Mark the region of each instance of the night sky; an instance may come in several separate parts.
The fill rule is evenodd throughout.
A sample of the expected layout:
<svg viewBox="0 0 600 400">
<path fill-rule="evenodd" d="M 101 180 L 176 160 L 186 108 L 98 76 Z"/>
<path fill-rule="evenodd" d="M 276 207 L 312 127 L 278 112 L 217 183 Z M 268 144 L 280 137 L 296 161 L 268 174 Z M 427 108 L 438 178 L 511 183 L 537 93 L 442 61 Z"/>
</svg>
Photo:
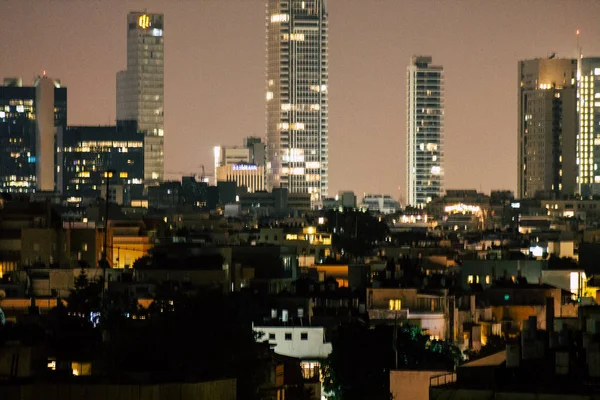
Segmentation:
<svg viewBox="0 0 600 400">
<path fill-rule="evenodd" d="M 504 189 L 516 190 L 517 114 L 517 60 L 557 54 L 560 58 L 576 56 L 575 30 L 580 29 L 584 56 L 600 56 L 600 1 L 520 1 L 329 0 L 330 32 L 330 122 L 329 195 L 334 195 L 338 190 L 353 189 L 360 197 L 364 192 L 389 194 L 405 199 L 405 70 L 413 54 L 432 55 L 434 63 L 444 65 L 446 75 L 445 188 Z M 201 163 L 211 170 L 213 145 L 241 145 L 242 138 L 249 135 L 265 136 L 265 53 L 264 0 L 127 1 L 123 0 L 62 0 L 48 1 L 0 0 L 0 77 L 22 76 L 26 85 L 45 70 L 50 77 L 58 78 L 69 88 L 68 124 L 105 125 L 115 122 L 115 73 L 126 68 L 126 14 L 134 9 L 165 13 L 165 169 L 168 177 L 175 178 L 183 173 L 198 172 Z"/>
</svg>

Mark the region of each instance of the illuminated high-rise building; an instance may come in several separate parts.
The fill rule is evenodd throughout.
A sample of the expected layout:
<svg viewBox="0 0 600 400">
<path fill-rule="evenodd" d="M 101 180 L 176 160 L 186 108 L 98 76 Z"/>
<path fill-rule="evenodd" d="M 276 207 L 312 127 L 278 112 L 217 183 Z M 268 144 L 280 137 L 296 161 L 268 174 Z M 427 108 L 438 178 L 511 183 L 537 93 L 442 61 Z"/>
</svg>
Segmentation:
<svg viewBox="0 0 600 400">
<path fill-rule="evenodd" d="M 266 73 L 267 155 L 267 179 L 269 188 L 285 188 L 291 193 L 309 193 L 313 204 L 327 196 L 328 188 L 328 14 L 325 0 L 267 0 L 266 17 L 267 64 Z"/>
<path fill-rule="evenodd" d="M 427 56 L 413 56 L 407 70 L 407 176 L 406 180 L 407 188 L 407 196 L 406 201 L 408 205 L 421 208 L 433 199 L 441 195 L 443 186 L 444 162 L 444 75 L 442 66 L 431 66 L 432 58 Z"/>
<path fill-rule="evenodd" d="M 51 79 L 44 75 L 35 79 L 34 86 L 23 86 L 20 78 L 5 79 L 4 84 L 0 86 L 0 192 L 24 193 L 45 192 L 55 191 L 55 156 L 54 139 L 57 127 L 67 125 L 67 89 L 61 86 L 60 81 Z"/>
<path fill-rule="evenodd" d="M 579 130 L 577 141 L 578 181 L 579 193 L 584 196 L 600 195 L 600 57 L 594 58 L 579 58 L 578 71 L 577 95 L 578 99 L 577 106 Z"/>
<path fill-rule="evenodd" d="M 127 17 L 127 69 L 117 73 L 117 108 L 116 112 L 117 120 L 137 120 L 138 129 L 145 134 L 144 145 L 144 186 L 155 185 L 162 181 L 164 177 L 164 21 L 164 14 L 159 14 L 140 12 L 130 12 Z"/>
<path fill-rule="evenodd" d="M 572 195 L 577 191 L 576 184 L 577 171 L 576 158 L 577 115 L 576 110 L 576 81 L 577 61 L 573 59 L 561 59 L 552 57 L 547 59 L 536 59 L 520 61 L 518 65 L 519 80 L 518 85 L 518 197 L 523 198 L 532 198 L 538 195 L 557 198 L 563 195 Z"/>
<path fill-rule="evenodd" d="M 106 180 L 108 171 L 112 171 L 110 186 L 115 190 L 120 187 L 123 195 L 120 203 L 129 205 L 132 199 L 142 197 L 143 187 L 143 145 L 144 135 L 138 131 L 136 121 L 118 121 L 117 126 L 71 126 L 57 129 L 56 144 L 58 149 L 57 156 L 57 191 L 67 198 L 67 202 L 71 204 L 84 204 L 99 197 L 103 197 L 106 192 Z"/>
</svg>

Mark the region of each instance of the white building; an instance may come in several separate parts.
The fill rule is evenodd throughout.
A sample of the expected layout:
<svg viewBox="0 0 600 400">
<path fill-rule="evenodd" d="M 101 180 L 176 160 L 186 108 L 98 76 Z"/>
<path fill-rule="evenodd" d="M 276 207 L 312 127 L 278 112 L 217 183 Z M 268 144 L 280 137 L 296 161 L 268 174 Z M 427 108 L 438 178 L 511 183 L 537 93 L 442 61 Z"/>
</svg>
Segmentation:
<svg viewBox="0 0 600 400">
<path fill-rule="evenodd" d="M 328 357 L 332 350 L 332 344 L 325 339 L 325 328 L 312 326 L 254 326 L 253 330 L 263 335 L 257 340 L 262 341 L 268 341 L 276 354 L 292 357 L 300 359 L 300 363 L 303 375 L 307 379 L 318 376 L 320 367 L 320 361 Z"/>
<path fill-rule="evenodd" d="M 434 198 L 441 196 L 443 183 L 444 157 L 444 75 L 442 66 L 431 66 L 432 58 L 427 56 L 413 56 L 407 71 L 407 177 L 407 204 L 416 207 L 422 208 Z"/>
<path fill-rule="evenodd" d="M 264 166 L 260 166 L 253 164 L 238 163 L 234 164 L 229 164 L 217 167 L 216 170 L 216 178 L 217 182 L 236 182 L 236 187 L 246 187 L 249 193 L 252 193 L 265 190 L 265 175 Z"/>
<path fill-rule="evenodd" d="M 35 116 L 36 120 L 36 191 L 44 191 L 51 192 L 55 190 L 54 142 L 56 133 L 55 124 L 55 87 L 60 87 L 60 84 L 44 75 L 36 80 L 36 112 Z"/>
<path fill-rule="evenodd" d="M 244 176 L 253 175 L 257 175 L 258 171 L 262 172 L 262 178 L 257 177 L 257 181 L 251 185 L 254 189 L 251 191 L 265 190 L 266 186 L 266 146 L 262 139 L 258 137 L 248 137 L 244 139 L 244 146 L 216 146 L 213 148 L 214 166 L 214 185 L 219 181 L 225 181 L 238 180 L 235 176 L 239 175 L 241 180 Z M 238 184 L 238 186 L 246 186 L 251 187 L 246 184 Z M 221 168 L 221 167 L 233 166 L 229 168 Z M 233 176 L 231 179 L 227 176 Z"/>
<path fill-rule="evenodd" d="M 360 208 L 379 213 L 386 214 L 391 214 L 396 212 L 400 210 L 400 206 L 399 202 L 395 201 L 391 196 L 387 195 L 380 195 L 366 194 L 363 198 Z"/>
</svg>

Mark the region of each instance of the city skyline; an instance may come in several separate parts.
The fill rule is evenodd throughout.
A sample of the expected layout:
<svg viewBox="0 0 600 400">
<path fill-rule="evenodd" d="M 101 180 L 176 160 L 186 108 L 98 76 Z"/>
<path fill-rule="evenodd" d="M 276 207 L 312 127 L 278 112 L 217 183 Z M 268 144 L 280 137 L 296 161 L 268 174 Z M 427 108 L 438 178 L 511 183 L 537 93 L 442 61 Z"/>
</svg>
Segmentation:
<svg viewBox="0 0 600 400">
<path fill-rule="evenodd" d="M 378 2 L 378 7 L 367 10 L 351 0 L 342 6 L 338 1 L 329 3 L 331 49 L 330 196 L 345 188 L 358 192 L 385 193 L 397 198 L 405 191 L 404 71 L 411 54 L 429 54 L 446 69 L 446 188 L 509 189 L 516 191 L 517 67 L 519 60 L 546 56 L 555 51 L 559 57 L 573 57 L 576 53 L 575 30 L 580 29 L 584 57 L 600 54 L 596 39 L 600 34 L 593 17 L 600 6 L 594 2 L 577 2 L 580 7 L 564 8 L 562 2 L 545 2 L 489 4 L 466 2 L 458 6 L 436 5 L 439 14 L 432 14 L 431 30 L 421 31 L 410 16 L 419 10 L 417 2 Z M 7 2 L 5 8 L 11 17 L 7 23 L 7 37 L 0 46 L 0 52 L 11 54 L 10 62 L 0 65 L 0 77 L 22 76 L 25 82 L 45 69 L 49 75 L 61 77 L 70 94 L 69 125 L 115 124 L 114 74 L 123 68 L 126 45 L 121 21 L 130 10 L 141 9 L 162 13 L 174 23 L 165 38 L 167 45 L 165 79 L 166 139 L 165 162 L 168 179 L 171 171 L 198 171 L 198 164 L 210 165 L 212 145 L 233 144 L 250 135 L 266 136 L 264 113 L 264 1 L 203 2 L 199 4 L 180 3 L 163 10 L 161 2 L 103 2 L 114 7 L 99 8 L 99 4 L 77 2 L 30 10 L 17 2 Z M 468 23 L 464 13 L 467 9 L 479 18 Z M 481 169 L 482 163 L 490 160 L 490 153 L 495 157 L 493 165 Z M 561 12 L 561 18 L 548 25 L 549 17 Z M 448 36 L 445 30 L 454 26 L 461 27 Z"/>
</svg>

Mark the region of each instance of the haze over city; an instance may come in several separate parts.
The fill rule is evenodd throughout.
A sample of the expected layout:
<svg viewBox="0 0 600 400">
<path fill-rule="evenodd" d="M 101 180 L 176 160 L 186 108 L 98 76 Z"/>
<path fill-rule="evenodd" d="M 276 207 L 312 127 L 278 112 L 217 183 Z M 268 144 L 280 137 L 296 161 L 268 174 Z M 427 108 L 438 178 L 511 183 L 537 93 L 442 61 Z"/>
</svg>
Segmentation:
<svg viewBox="0 0 600 400">
<path fill-rule="evenodd" d="M 413 54 L 431 55 L 435 65 L 443 65 L 445 72 L 445 188 L 504 189 L 516 190 L 517 60 L 556 54 L 559 58 L 576 56 L 575 30 L 580 29 L 583 55 L 600 55 L 599 1 L 527 1 L 483 2 L 383 1 L 334 0 L 329 2 L 330 99 L 329 142 L 329 194 L 348 188 L 357 192 L 389 193 L 396 198 L 405 198 L 406 96 L 406 68 Z M 217 144 L 236 145 L 247 135 L 265 136 L 265 8 L 263 0 L 197 1 L 82 1 L 28 2 L 8 0 L 1 3 L 0 12 L 12 18 L 3 20 L 0 77 L 21 76 L 28 83 L 45 69 L 49 76 L 60 79 L 69 91 L 68 125 L 114 124 L 115 117 L 115 73 L 126 67 L 125 16 L 130 9 L 165 13 L 165 177 L 175 178 L 212 164 L 212 147 Z"/>
</svg>

